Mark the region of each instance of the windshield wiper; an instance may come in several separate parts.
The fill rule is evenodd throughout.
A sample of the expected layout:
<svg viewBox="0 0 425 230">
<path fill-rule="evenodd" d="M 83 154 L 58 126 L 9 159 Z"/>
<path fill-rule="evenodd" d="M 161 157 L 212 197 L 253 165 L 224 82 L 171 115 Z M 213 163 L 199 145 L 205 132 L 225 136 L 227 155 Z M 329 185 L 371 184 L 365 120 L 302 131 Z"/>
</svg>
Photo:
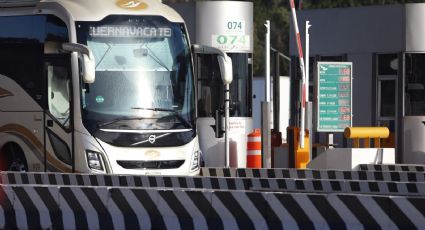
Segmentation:
<svg viewBox="0 0 425 230">
<path fill-rule="evenodd" d="M 160 111 L 171 112 L 176 113 L 178 112 L 172 109 L 164 108 L 153 108 L 137 107 L 133 107 L 130 109 L 139 110 L 147 110 L 156 111 Z"/>
<path fill-rule="evenodd" d="M 97 69 L 97 67 L 101 64 L 108 53 L 109 53 L 113 46 L 112 44 L 107 43 L 108 47 L 106 51 L 105 51 L 103 55 L 96 66 L 95 65 L 95 69 Z"/>
<path fill-rule="evenodd" d="M 122 118 L 118 118 L 108 121 L 98 124 L 97 123 L 97 128 L 99 129 L 105 126 L 113 124 L 120 121 L 137 120 L 147 119 L 144 117 L 120 117 Z"/>
<path fill-rule="evenodd" d="M 145 43 L 144 45 L 148 50 L 149 51 L 148 54 L 151 58 L 161 66 L 167 70 L 168 71 L 170 71 L 169 67 L 168 69 L 167 67 L 161 59 L 159 58 L 158 57 Z"/>
<path fill-rule="evenodd" d="M 193 128 L 192 124 L 181 116 L 176 110 L 164 108 L 153 108 L 135 107 L 130 108 L 132 109 L 141 110 L 145 110 L 158 111 L 171 112 L 173 116 L 174 116 L 182 123 L 186 126 L 190 128 L 191 129 Z"/>
</svg>

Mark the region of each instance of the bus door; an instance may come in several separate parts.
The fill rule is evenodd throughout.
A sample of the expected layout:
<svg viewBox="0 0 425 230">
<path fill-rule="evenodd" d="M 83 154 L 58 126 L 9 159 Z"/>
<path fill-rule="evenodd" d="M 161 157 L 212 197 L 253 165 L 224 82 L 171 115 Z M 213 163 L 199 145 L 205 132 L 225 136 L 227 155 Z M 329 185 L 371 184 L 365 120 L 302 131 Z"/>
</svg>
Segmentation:
<svg viewBox="0 0 425 230">
<path fill-rule="evenodd" d="M 71 172 L 73 168 L 73 150 L 73 132 L 72 99 L 72 86 L 70 66 L 70 54 L 55 54 L 46 56 L 44 60 L 44 73 L 47 84 L 47 104 L 45 120 L 45 134 L 46 138 L 45 157 L 45 171 L 54 171 Z"/>
<path fill-rule="evenodd" d="M 216 124 L 223 126 L 217 129 L 223 130 L 224 125 L 224 118 L 220 117 L 216 117 L 223 120 L 220 122 L 215 122 L 215 114 L 217 110 L 220 113 L 224 114 L 224 86 L 222 81 L 216 54 L 194 54 L 195 71 L 197 77 L 196 81 L 197 103 L 197 129 L 199 136 L 199 141 L 200 147 L 203 153 L 206 166 L 211 167 L 219 167 L 225 165 L 224 139 L 223 135 L 217 134 L 221 138 L 215 138 L 216 134 L 212 126 Z"/>
</svg>

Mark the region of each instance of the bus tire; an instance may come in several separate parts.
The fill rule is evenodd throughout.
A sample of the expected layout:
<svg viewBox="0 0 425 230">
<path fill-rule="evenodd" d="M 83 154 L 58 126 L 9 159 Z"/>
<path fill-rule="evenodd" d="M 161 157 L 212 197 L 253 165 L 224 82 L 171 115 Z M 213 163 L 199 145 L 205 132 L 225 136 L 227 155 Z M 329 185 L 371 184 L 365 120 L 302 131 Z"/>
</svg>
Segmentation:
<svg viewBox="0 0 425 230">
<path fill-rule="evenodd" d="M 23 151 L 20 146 L 14 143 L 7 143 L 2 149 L 0 152 L 1 156 L 0 157 L 0 166 L 2 171 L 28 171 L 28 167 L 26 159 Z"/>
</svg>

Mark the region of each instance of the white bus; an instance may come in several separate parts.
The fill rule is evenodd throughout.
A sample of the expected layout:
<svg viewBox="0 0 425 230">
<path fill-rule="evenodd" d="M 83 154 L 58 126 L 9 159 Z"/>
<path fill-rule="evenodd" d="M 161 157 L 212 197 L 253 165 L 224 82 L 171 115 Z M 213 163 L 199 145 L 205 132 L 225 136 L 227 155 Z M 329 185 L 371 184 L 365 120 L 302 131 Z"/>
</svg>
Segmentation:
<svg viewBox="0 0 425 230">
<path fill-rule="evenodd" d="M 191 48 L 183 19 L 172 9 L 157 0 L 4 0 L 0 4 L 0 170 L 47 171 L 128 174 L 174 174 L 195 175 L 199 172 L 202 156 L 199 147 L 196 123 L 195 91 Z M 219 61 L 224 75 L 231 67 L 231 60 L 221 51 L 193 45 L 201 52 L 219 53 Z"/>
</svg>

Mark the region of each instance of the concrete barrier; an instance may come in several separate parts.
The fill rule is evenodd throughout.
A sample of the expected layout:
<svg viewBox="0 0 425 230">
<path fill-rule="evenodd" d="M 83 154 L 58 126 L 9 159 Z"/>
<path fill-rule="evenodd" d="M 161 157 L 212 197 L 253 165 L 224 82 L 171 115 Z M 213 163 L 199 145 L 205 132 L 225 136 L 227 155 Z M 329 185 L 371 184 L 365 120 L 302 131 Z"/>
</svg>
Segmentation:
<svg viewBox="0 0 425 230">
<path fill-rule="evenodd" d="M 265 192 L 241 191 L 228 191 L 168 189 L 155 189 L 120 187 L 101 187 L 22 185 L 0 185 L 0 228 L 5 229 L 164 229 L 306 229 L 356 229 L 361 228 L 370 229 L 374 228 L 385 229 L 420 229 L 425 227 L 425 197 L 375 196 L 344 194 L 275 193 Z"/>
<path fill-rule="evenodd" d="M 278 178 L 244 177 L 240 178 L 236 177 L 198 177 L 158 176 L 110 175 L 106 174 L 94 175 L 90 174 L 36 173 L 4 172 L 0 172 L 1 184 L 36 184 L 65 186 L 120 187 L 170 188 L 206 189 L 217 190 L 240 190 L 263 191 L 294 192 L 327 193 L 339 193 L 378 194 L 412 196 L 425 196 L 425 183 L 420 182 L 369 181 L 367 180 L 349 179 L 306 179 L 306 174 L 299 178 Z"/>
<path fill-rule="evenodd" d="M 272 169 L 259 169 L 237 168 L 236 171 L 236 177 L 257 178 L 287 178 L 310 179 L 319 179 L 342 180 L 360 180 L 383 181 L 406 182 L 425 182 L 425 173 L 421 172 L 408 172 L 386 171 L 355 171 L 333 170 L 318 170 L 285 168 L 280 169 L 276 168 Z M 222 168 L 201 168 L 201 175 L 208 177 L 212 177 L 214 174 L 219 175 L 221 174 Z M 212 174 L 210 173 L 216 171 Z"/>
<path fill-rule="evenodd" d="M 401 164 L 360 164 L 358 168 L 358 170 L 367 171 L 396 171 L 415 172 L 425 172 L 425 165 L 402 164 Z"/>
</svg>

